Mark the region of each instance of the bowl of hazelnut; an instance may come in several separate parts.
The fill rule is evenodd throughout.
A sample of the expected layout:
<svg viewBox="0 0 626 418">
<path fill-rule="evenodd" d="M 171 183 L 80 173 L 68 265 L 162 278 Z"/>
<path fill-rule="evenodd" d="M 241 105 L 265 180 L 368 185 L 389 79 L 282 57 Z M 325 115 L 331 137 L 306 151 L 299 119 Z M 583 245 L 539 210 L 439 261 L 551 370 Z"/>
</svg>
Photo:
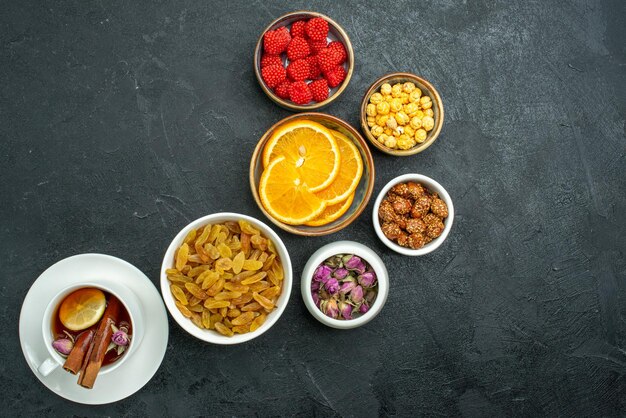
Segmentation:
<svg viewBox="0 0 626 418">
<path fill-rule="evenodd" d="M 442 101 L 438 92 L 430 82 L 416 75 L 408 73 L 392 73 L 384 76 L 373 83 L 365 94 L 362 100 L 360 114 L 362 131 L 371 143 L 380 150 L 388 154 L 398 156 L 406 156 L 415 154 L 423 151 L 433 144 L 439 135 L 443 126 L 444 112 Z"/>
<path fill-rule="evenodd" d="M 395 178 L 385 185 L 375 201 L 372 215 L 374 228 L 378 236 L 387 247 L 401 254 L 411 256 L 418 256 L 428 254 L 442 245 L 451 230 L 454 218 L 454 207 L 449 194 L 438 182 L 426 176 L 419 174 L 406 174 Z"/>
</svg>

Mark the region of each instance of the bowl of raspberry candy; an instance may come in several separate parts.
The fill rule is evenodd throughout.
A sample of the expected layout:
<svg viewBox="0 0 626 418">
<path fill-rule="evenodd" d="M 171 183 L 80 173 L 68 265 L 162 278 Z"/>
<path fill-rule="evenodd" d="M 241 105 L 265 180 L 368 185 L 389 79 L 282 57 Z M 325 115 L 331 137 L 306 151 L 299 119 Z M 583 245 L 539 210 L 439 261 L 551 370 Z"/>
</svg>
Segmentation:
<svg viewBox="0 0 626 418">
<path fill-rule="evenodd" d="M 262 89 L 272 101 L 291 111 L 308 111 L 325 107 L 340 96 L 347 86 L 353 73 L 354 61 L 354 52 L 348 36 L 341 26 L 325 15 L 309 11 L 296 11 L 281 16 L 265 28 L 256 45 L 254 56 L 255 74 Z"/>
</svg>

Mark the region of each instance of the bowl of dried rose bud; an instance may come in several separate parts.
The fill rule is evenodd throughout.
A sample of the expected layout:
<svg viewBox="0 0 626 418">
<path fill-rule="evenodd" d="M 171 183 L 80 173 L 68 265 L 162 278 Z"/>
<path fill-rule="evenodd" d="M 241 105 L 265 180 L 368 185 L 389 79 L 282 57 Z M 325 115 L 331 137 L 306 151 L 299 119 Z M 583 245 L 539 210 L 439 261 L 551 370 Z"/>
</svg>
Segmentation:
<svg viewBox="0 0 626 418">
<path fill-rule="evenodd" d="M 281 316 L 289 300 L 292 283 L 292 267 L 287 249 L 277 234 L 263 222 L 245 215 L 234 213 L 215 213 L 193 221 L 178 233 L 166 251 L 161 269 L 161 291 L 166 305 L 171 315 L 182 328 L 195 337 L 214 344 L 236 344 L 251 340 L 267 331 Z"/>
<path fill-rule="evenodd" d="M 301 293 L 306 306 L 310 313 L 320 322 L 330 327 L 338 329 L 352 329 L 368 323 L 380 312 L 387 298 L 389 286 L 388 274 L 385 265 L 377 254 L 369 248 L 359 243 L 351 241 L 338 241 L 322 247 L 315 252 L 309 259 L 303 270 L 301 284 Z"/>
<path fill-rule="evenodd" d="M 340 25 L 325 15 L 310 11 L 296 11 L 281 16 L 267 26 L 258 40 L 254 54 L 254 67 L 256 77 L 262 89 L 272 101 L 289 110 L 296 111 L 306 111 L 325 107 L 340 96 L 347 86 L 353 73 L 354 63 L 354 53 L 349 37 Z"/>
<path fill-rule="evenodd" d="M 448 193 L 438 182 L 426 176 L 419 174 L 406 174 L 395 178 L 385 185 L 375 201 L 372 215 L 374 228 L 381 241 L 391 249 L 399 253 L 410 256 L 416 256 L 428 254 L 441 246 L 447 237 L 452 227 L 454 216 L 454 209 L 452 201 Z"/>
</svg>

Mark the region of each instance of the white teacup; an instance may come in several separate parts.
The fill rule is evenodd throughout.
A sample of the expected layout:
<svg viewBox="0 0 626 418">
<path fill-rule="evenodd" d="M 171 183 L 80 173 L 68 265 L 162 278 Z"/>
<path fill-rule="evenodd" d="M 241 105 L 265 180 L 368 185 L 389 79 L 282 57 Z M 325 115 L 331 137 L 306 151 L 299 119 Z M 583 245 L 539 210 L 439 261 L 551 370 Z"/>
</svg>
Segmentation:
<svg viewBox="0 0 626 418">
<path fill-rule="evenodd" d="M 51 328 L 54 314 L 62 301 L 66 296 L 75 291 L 82 288 L 96 288 L 109 293 L 117 298 L 125 307 L 130 317 L 132 328 L 132 334 L 129 345 L 125 352 L 118 360 L 111 364 L 102 367 L 99 374 L 109 373 L 119 367 L 130 357 L 140 344 L 144 333 L 145 325 L 144 318 L 140 302 L 133 292 L 121 283 L 103 279 L 98 279 L 83 283 L 73 285 L 62 290 L 50 301 L 44 313 L 42 324 L 42 331 L 44 344 L 48 350 L 50 356 L 38 366 L 38 371 L 42 376 L 47 376 L 58 367 L 65 363 L 65 358 L 62 356 L 52 347 L 53 337 Z"/>
</svg>

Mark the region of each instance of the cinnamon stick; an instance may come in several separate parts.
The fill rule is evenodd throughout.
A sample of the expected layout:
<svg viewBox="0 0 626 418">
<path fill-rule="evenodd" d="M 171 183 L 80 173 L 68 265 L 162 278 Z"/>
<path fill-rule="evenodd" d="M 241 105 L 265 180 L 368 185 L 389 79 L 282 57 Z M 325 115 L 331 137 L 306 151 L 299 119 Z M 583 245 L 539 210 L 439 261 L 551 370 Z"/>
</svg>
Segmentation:
<svg viewBox="0 0 626 418">
<path fill-rule="evenodd" d="M 93 340 L 93 346 L 86 366 L 80 376 L 78 382 L 82 386 L 88 388 L 92 388 L 102 365 L 107 349 L 111 341 L 113 331 L 111 326 L 117 323 L 121 307 L 121 304 L 117 298 L 111 296 L 97 330 Z"/>
<path fill-rule="evenodd" d="M 73 374 L 75 374 L 79 372 L 82 366 L 85 356 L 89 349 L 92 340 L 95 333 L 95 329 L 91 329 L 80 334 L 76 341 L 72 350 L 68 356 L 63 366 L 63 368 Z"/>
<path fill-rule="evenodd" d="M 79 373 L 78 384 L 81 384 L 82 380 L 83 379 L 85 370 L 94 347 L 94 338 L 92 338 L 87 352 L 83 359 L 81 367 Z"/>
</svg>

